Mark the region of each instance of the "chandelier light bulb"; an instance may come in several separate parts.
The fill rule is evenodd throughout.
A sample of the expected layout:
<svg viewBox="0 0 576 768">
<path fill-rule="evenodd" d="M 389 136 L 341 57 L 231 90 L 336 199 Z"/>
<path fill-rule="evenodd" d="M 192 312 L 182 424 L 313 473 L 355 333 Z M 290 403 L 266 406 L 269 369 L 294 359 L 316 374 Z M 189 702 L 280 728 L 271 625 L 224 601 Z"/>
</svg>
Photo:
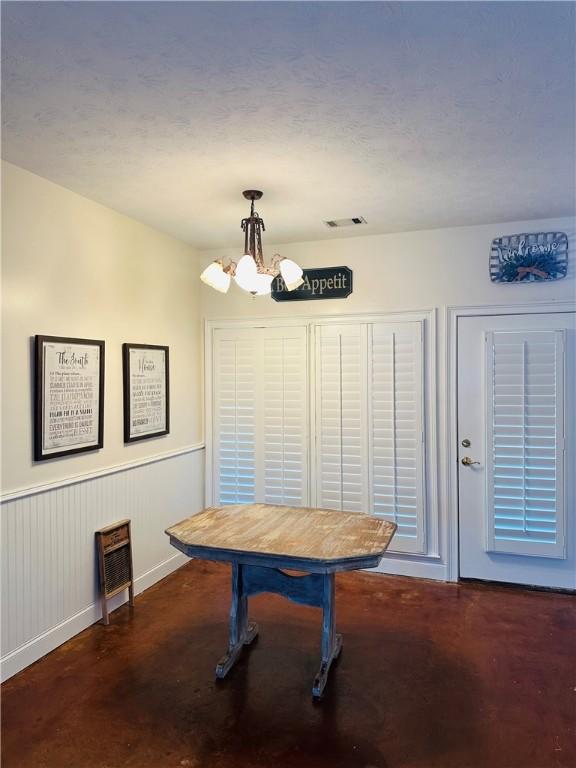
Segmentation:
<svg viewBox="0 0 576 768">
<path fill-rule="evenodd" d="M 245 254 L 239 261 L 236 268 L 235 279 L 237 284 L 244 290 L 249 292 L 253 292 L 256 278 L 257 276 L 257 269 L 256 262 L 250 254 Z"/>
<path fill-rule="evenodd" d="M 240 277 L 242 279 L 250 278 L 257 273 L 257 266 L 255 261 L 253 257 L 249 254 L 245 254 L 239 261 L 236 270 L 236 277 Z"/>
<path fill-rule="evenodd" d="M 280 272 L 288 291 L 291 291 L 303 284 L 303 271 L 295 262 L 285 257 L 280 263 Z"/>
<path fill-rule="evenodd" d="M 203 271 L 200 277 L 203 282 L 221 293 L 226 293 L 228 290 L 231 282 L 230 275 L 224 271 L 222 262 L 218 261 L 214 261 Z"/>
<path fill-rule="evenodd" d="M 254 279 L 252 283 L 252 287 L 249 291 L 254 295 L 267 295 L 271 293 L 271 289 L 273 278 L 273 276 L 268 274 L 257 274 Z"/>
</svg>

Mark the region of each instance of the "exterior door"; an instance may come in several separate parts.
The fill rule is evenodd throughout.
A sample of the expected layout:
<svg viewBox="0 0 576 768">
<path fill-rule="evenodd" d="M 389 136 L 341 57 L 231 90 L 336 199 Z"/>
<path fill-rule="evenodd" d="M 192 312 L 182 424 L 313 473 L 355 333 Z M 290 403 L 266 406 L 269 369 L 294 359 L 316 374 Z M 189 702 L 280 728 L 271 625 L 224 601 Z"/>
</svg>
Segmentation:
<svg viewBox="0 0 576 768">
<path fill-rule="evenodd" d="M 575 313 L 552 313 L 464 317 L 458 322 L 458 432 L 460 577 L 464 577 L 556 588 L 576 589 L 575 453 L 574 448 L 575 418 Z"/>
</svg>

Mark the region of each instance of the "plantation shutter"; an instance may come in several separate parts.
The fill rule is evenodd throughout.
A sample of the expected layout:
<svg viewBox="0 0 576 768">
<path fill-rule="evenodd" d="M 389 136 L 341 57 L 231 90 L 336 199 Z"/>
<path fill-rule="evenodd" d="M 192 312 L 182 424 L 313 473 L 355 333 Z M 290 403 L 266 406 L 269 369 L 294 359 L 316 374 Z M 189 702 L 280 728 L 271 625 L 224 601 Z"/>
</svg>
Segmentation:
<svg viewBox="0 0 576 768">
<path fill-rule="evenodd" d="M 392 543 L 392 550 L 416 553 L 425 551 L 425 500 L 424 485 L 425 471 L 423 353 L 423 328 L 420 322 L 378 323 L 369 326 L 369 435 L 371 482 L 371 509 L 374 514 L 396 523 L 398 527 Z"/>
<path fill-rule="evenodd" d="M 263 336 L 263 390 L 262 394 L 263 498 L 264 503 L 300 506 L 308 504 L 308 381 L 307 358 L 307 329 L 303 327 L 259 329 Z"/>
<path fill-rule="evenodd" d="M 258 372 L 257 367 L 257 338 L 252 328 L 238 331 L 220 330 L 214 331 L 213 360 L 213 458 L 214 473 L 213 490 L 214 504 L 219 505 L 242 503 L 252 503 L 256 501 L 256 458 L 257 450 L 256 417 Z"/>
<path fill-rule="evenodd" d="M 308 504 L 308 411 L 307 332 L 305 327 L 279 328 L 218 329 L 214 331 L 213 359 L 213 498 L 216 505 L 257 502 L 298 506 Z"/>
<path fill-rule="evenodd" d="M 366 427 L 367 409 L 366 382 L 366 326 L 361 324 L 316 326 L 316 438 L 317 504 L 321 507 L 351 511 L 369 512 Z"/>
<path fill-rule="evenodd" d="M 558 558 L 565 558 L 564 525 L 564 348 L 564 331 L 545 330 L 521 332 L 486 332 L 486 412 L 487 416 L 486 457 L 488 496 L 487 551 Z"/>
<path fill-rule="evenodd" d="M 319 324 L 314 327 L 315 348 L 314 389 L 310 392 L 306 326 L 214 330 L 213 363 L 213 504 L 261 502 L 305 507 L 309 502 L 309 399 L 313 398 L 315 433 L 314 450 L 315 506 L 374 514 L 398 523 L 398 530 L 393 543 L 393 551 L 418 554 L 426 551 L 426 526 L 424 412 L 424 358 L 423 323 L 419 321 Z"/>
</svg>

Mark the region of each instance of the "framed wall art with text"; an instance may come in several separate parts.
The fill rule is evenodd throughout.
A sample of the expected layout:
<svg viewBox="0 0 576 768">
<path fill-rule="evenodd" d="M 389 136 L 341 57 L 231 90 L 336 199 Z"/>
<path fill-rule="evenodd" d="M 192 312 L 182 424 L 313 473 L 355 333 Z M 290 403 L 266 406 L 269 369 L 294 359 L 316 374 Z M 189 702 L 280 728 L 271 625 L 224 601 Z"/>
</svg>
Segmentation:
<svg viewBox="0 0 576 768">
<path fill-rule="evenodd" d="M 128 443 L 148 438 L 169 434 L 169 348 L 165 346 L 124 343 L 123 348 L 124 416 L 124 442 Z"/>
<path fill-rule="evenodd" d="M 34 379 L 34 461 L 40 461 L 103 448 L 104 404 L 104 373 L 105 341 L 96 340 L 36 335 L 34 355 L 35 364 Z"/>
</svg>

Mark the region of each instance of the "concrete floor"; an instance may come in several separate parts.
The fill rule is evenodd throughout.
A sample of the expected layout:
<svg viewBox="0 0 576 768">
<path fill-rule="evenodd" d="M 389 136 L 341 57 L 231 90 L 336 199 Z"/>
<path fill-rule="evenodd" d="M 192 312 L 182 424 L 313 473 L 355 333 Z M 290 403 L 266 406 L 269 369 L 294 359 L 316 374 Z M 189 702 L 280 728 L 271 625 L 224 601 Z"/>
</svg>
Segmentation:
<svg viewBox="0 0 576 768">
<path fill-rule="evenodd" d="M 574 768 L 576 764 L 576 610 L 573 596 L 472 585 L 452 585 L 358 573 L 337 575 L 338 630 L 344 634 L 344 647 L 321 703 L 311 701 L 311 685 L 318 663 L 320 629 L 319 610 L 296 605 L 272 595 L 252 598 L 250 615 L 260 623 L 260 637 L 225 681 L 214 680 L 214 665 L 226 646 L 230 569 L 221 565 L 192 562 L 137 598 L 133 613 L 125 606 L 113 614 L 110 627 L 95 625 L 9 681 L 2 688 L 2 768 L 297 768 Z"/>
</svg>

